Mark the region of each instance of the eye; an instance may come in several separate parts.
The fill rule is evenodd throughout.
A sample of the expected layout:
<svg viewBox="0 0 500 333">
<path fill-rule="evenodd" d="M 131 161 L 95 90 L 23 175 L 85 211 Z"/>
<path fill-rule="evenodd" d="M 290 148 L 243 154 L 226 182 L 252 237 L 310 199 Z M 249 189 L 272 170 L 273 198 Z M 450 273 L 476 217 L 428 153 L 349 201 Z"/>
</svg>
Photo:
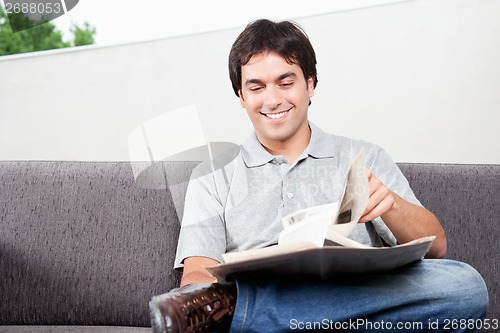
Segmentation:
<svg viewBox="0 0 500 333">
<path fill-rule="evenodd" d="M 283 82 L 279 85 L 282 87 L 289 87 L 293 85 L 293 81 L 289 81 L 291 82 Z"/>
<path fill-rule="evenodd" d="M 258 92 L 262 90 L 264 88 L 261 86 L 253 86 L 248 89 L 253 92 Z"/>
</svg>

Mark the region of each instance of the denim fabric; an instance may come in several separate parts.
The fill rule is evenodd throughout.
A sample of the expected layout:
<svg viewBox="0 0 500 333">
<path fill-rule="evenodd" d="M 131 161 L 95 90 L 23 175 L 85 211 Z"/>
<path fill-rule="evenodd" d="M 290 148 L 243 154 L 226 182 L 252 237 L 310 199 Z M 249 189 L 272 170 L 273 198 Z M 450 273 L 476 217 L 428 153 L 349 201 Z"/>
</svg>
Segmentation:
<svg viewBox="0 0 500 333">
<path fill-rule="evenodd" d="M 282 278 L 262 281 L 235 275 L 238 291 L 237 305 L 230 332 L 283 332 L 304 331 L 310 329 L 330 331 L 361 332 L 424 332 L 431 331 L 464 332 L 474 331 L 486 314 L 488 306 L 488 296 L 485 284 L 479 273 L 469 265 L 452 260 L 424 260 L 396 270 L 374 274 L 340 277 L 328 280 Z"/>
</svg>

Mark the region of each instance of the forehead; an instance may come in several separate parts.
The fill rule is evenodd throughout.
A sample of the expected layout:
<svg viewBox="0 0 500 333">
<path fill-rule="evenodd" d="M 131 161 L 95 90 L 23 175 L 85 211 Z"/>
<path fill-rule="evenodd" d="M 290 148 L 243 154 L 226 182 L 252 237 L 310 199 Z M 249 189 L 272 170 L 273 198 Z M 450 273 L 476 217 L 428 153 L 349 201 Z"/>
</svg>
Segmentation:
<svg viewBox="0 0 500 333">
<path fill-rule="evenodd" d="M 252 56 L 246 65 L 241 66 L 242 81 L 244 82 L 249 79 L 270 80 L 275 80 L 285 73 L 294 73 L 298 79 L 304 76 L 301 69 L 297 64 L 287 62 L 285 58 L 279 54 L 274 52 L 267 52 L 265 53 L 259 53 Z"/>
</svg>

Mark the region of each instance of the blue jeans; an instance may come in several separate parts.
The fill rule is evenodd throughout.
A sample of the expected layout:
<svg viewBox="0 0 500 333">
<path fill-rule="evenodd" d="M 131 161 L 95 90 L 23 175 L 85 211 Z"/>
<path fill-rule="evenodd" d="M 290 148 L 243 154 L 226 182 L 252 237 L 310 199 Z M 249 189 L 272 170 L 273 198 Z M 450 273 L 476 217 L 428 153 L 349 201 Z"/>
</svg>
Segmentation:
<svg viewBox="0 0 500 333">
<path fill-rule="evenodd" d="M 486 316 L 488 305 L 488 293 L 484 282 L 479 273 L 467 264 L 449 260 L 424 260 L 393 271 L 324 280 L 283 278 L 261 281 L 240 276 L 235 276 L 238 293 L 236 308 L 231 327 L 231 332 L 288 332 L 314 330 L 356 332 L 465 332 L 474 331 L 478 322 Z"/>
</svg>

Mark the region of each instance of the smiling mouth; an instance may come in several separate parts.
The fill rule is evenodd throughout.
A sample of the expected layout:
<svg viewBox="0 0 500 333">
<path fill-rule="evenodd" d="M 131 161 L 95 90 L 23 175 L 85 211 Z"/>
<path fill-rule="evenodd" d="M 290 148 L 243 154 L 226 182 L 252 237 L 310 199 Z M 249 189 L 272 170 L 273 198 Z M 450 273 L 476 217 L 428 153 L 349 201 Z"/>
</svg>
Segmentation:
<svg viewBox="0 0 500 333">
<path fill-rule="evenodd" d="M 282 118 L 291 110 L 290 109 L 277 113 L 260 113 L 266 116 L 267 118 L 275 120 L 278 119 Z"/>
</svg>

